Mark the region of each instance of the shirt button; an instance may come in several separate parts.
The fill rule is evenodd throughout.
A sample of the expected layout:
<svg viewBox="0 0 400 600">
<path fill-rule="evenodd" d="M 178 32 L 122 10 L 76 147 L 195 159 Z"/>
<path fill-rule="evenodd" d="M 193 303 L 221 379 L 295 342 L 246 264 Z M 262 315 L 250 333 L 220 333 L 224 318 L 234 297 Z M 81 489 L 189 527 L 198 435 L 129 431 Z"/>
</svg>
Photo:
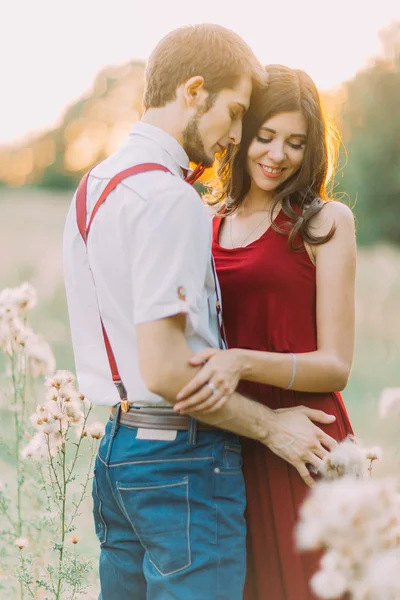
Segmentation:
<svg viewBox="0 0 400 600">
<path fill-rule="evenodd" d="M 220 467 L 219 469 L 218 467 L 214 469 L 214 473 L 216 474 L 220 474 L 221 472 Z"/>
</svg>

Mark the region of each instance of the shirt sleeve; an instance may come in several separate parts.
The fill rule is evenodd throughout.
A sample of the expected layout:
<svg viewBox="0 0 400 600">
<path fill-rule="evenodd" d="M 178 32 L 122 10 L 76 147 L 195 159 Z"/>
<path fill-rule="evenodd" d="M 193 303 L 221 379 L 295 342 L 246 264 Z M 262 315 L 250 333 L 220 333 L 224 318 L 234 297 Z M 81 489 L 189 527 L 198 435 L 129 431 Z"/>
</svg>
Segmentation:
<svg viewBox="0 0 400 600">
<path fill-rule="evenodd" d="M 186 313 L 188 317 L 188 325 L 195 329 L 198 324 L 202 298 L 204 297 L 206 273 L 211 250 L 211 224 L 204 205 L 196 191 L 187 184 L 173 177 L 163 174 L 162 188 L 154 187 L 154 196 L 145 201 L 136 222 L 132 242 L 132 288 L 134 303 L 134 320 L 135 324 L 161 319 L 181 313 Z"/>
</svg>

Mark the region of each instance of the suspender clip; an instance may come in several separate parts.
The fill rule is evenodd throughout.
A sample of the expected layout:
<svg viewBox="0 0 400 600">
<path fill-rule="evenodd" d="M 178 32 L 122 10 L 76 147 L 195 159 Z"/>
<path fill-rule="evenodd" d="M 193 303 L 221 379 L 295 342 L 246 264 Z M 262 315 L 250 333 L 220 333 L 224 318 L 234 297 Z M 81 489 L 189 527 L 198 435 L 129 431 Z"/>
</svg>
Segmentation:
<svg viewBox="0 0 400 600">
<path fill-rule="evenodd" d="M 126 397 L 125 398 L 121 398 L 121 408 L 122 412 L 128 412 L 130 408 L 130 403 Z"/>
</svg>

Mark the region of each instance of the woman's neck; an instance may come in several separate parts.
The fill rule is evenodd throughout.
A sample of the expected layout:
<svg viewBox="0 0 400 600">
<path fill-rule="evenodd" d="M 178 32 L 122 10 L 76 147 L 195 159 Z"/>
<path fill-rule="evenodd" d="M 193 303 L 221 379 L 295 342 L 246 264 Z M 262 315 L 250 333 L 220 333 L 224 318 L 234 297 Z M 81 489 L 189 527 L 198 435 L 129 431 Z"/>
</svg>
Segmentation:
<svg viewBox="0 0 400 600">
<path fill-rule="evenodd" d="M 252 185 L 249 191 L 243 200 L 239 210 L 244 216 L 250 215 L 257 212 L 268 211 L 270 210 L 273 204 L 274 198 L 274 193 L 272 192 L 266 191 Z"/>
</svg>

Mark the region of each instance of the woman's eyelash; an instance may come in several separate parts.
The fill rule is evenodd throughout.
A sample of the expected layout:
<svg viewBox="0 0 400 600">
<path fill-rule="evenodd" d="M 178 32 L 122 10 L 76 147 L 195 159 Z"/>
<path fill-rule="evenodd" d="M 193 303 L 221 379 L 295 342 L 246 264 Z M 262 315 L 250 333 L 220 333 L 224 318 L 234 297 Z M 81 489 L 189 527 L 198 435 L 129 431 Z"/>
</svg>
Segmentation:
<svg viewBox="0 0 400 600">
<path fill-rule="evenodd" d="M 256 136 L 257 140 L 261 143 L 262 143 L 266 144 L 271 142 L 273 138 L 267 139 L 260 136 Z M 300 150 L 303 149 L 304 145 L 304 143 L 302 144 L 298 144 L 290 143 L 289 141 L 289 144 L 292 148 L 296 150 Z"/>
</svg>

